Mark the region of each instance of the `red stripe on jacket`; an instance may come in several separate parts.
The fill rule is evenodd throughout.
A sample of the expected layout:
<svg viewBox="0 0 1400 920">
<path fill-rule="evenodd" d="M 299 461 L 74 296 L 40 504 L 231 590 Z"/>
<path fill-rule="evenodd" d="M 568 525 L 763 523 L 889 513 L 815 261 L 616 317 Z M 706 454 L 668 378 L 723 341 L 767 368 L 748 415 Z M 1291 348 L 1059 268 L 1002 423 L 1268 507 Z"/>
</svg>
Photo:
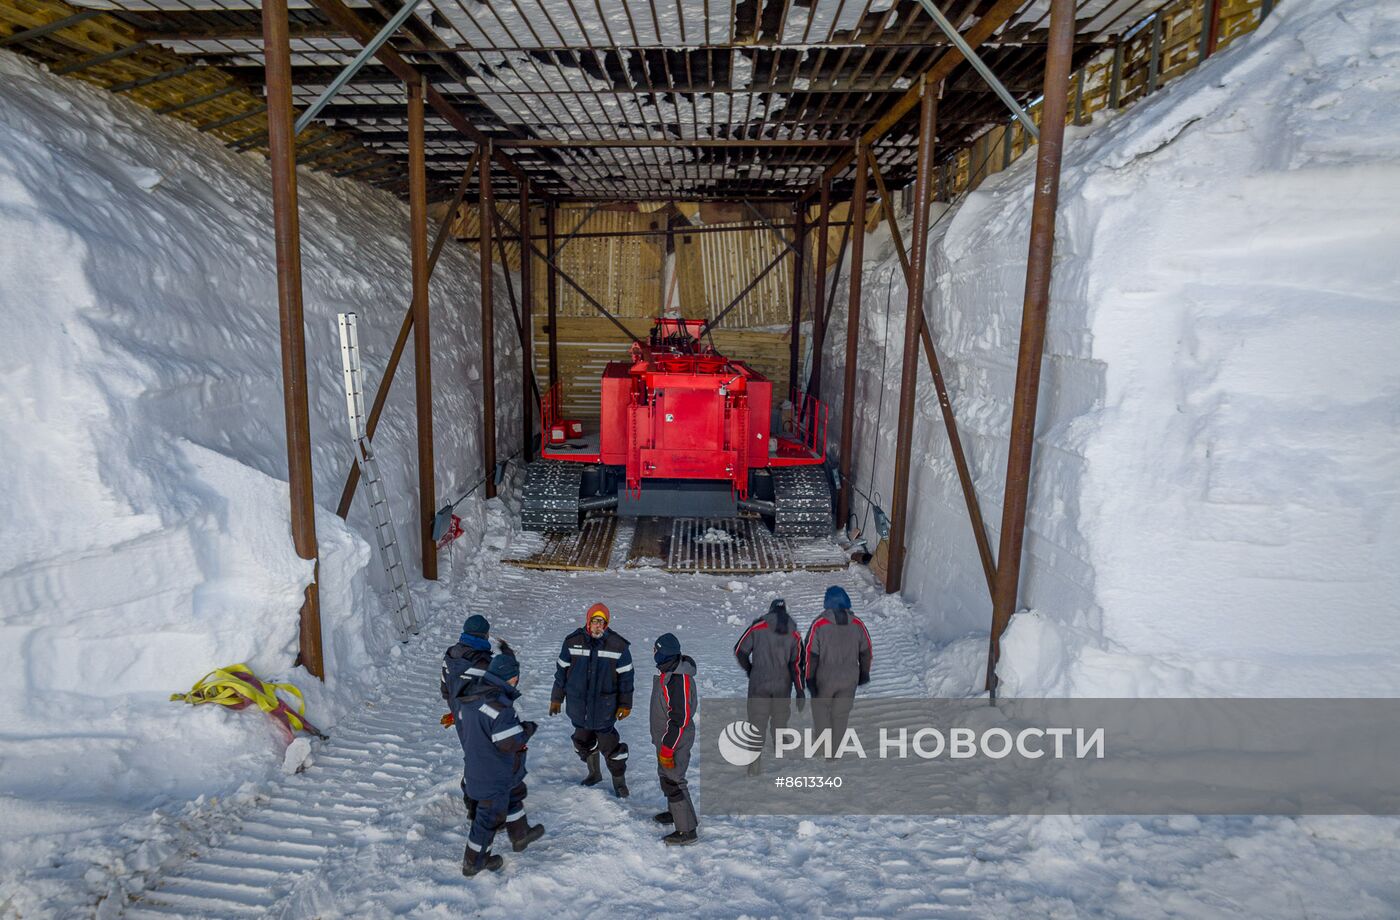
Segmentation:
<svg viewBox="0 0 1400 920">
<path fill-rule="evenodd" d="M 870 654 L 871 665 L 873 666 L 873 643 L 870 638 L 868 630 L 864 623 L 857 617 L 853 614 L 851 614 L 852 621 L 859 625 L 863 632 Z"/>
<path fill-rule="evenodd" d="M 743 641 L 747 638 L 750 633 L 760 629 L 768 629 L 768 624 L 761 619 L 750 625 L 750 626 L 735 644 L 734 653 L 737 657 L 739 654 L 739 648 Z"/>
<path fill-rule="evenodd" d="M 832 622 L 823 616 L 814 621 L 809 630 L 804 650 L 802 671 L 810 679 L 810 664 L 811 648 L 815 633 L 818 628 L 823 625 L 830 625 Z"/>
<path fill-rule="evenodd" d="M 672 676 L 681 676 L 683 685 L 683 717 L 673 744 L 669 746 L 664 744 L 665 735 L 663 733 L 663 743 L 660 748 L 660 755 L 668 757 L 672 757 L 682 738 L 685 728 L 689 724 L 691 715 L 690 696 L 690 676 L 683 674 L 677 675 L 673 673 L 662 682 L 663 697 L 667 710 L 669 720 L 673 711 L 669 693 L 669 681 Z"/>
</svg>

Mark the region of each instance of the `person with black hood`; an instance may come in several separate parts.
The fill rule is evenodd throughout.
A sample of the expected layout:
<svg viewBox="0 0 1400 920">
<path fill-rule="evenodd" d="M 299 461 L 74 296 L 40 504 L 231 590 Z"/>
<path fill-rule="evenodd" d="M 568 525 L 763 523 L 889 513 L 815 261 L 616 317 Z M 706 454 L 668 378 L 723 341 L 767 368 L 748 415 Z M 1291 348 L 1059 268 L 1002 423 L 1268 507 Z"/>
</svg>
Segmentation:
<svg viewBox="0 0 1400 920">
<path fill-rule="evenodd" d="M 440 679 L 440 693 L 443 700 L 450 703 L 465 692 L 468 685 L 484 675 L 492 657 L 492 647 L 489 638 L 490 625 L 487 619 L 479 614 L 474 614 L 465 621 L 457 643 L 445 650 Z"/>
<path fill-rule="evenodd" d="M 455 723 L 464 752 L 466 786 L 468 793 L 477 803 L 463 857 L 462 873 L 469 878 L 484 870 L 499 871 L 504 858 L 489 851 L 498 830 L 504 825 L 516 853 L 544 835 L 543 825 L 529 825 L 524 806 L 527 744 L 538 726 L 533 722 L 519 720 L 514 708 L 518 696 L 519 665 L 513 655 L 504 653 L 493 657 L 484 676 L 454 703 Z"/>
<path fill-rule="evenodd" d="M 492 646 L 489 638 L 490 624 L 483 615 L 474 614 L 465 621 L 458 642 L 446 650 L 440 677 L 440 692 L 442 699 L 448 703 L 449 713 L 441 722 L 446 726 L 452 725 L 454 720 L 454 702 L 468 692 L 471 686 L 483 677 L 492 659 Z M 474 816 L 476 804 L 466 792 L 465 776 L 461 784 L 464 802 L 470 816 Z M 513 654 L 509 646 L 501 640 L 500 645 L 502 653 Z"/>
<path fill-rule="evenodd" d="M 653 687 L 650 708 L 650 727 L 652 740 L 657 748 L 659 782 L 669 808 L 653 817 L 658 824 L 674 825 L 675 830 L 662 838 L 666 845 L 690 845 L 698 839 L 698 820 L 688 789 L 686 774 L 695 737 L 695 717 L 700 703 L 695 680 L 697 671 L 695 660 L 682 654 L 679 640 L 671 632 L 658 637 L 654 647 L 654 657 L 658 670 Z"/>
<path fill-rule="evenodd" d="M 873 655 L 869 633 L 862 621 L 852 613 L 850 598 L 840 586 L 830 586 L 825 593 L 823 614 L 816 619 L 809 629 L 805 644 L 803 673 L 812 698 L 814 728 L 818 736 L 824 730 L 831 730 L 832 750 L 839 746 L 846 732 L 855 690 L 869 681 Z"/>
<path fill-rule="evenodd" d="M 766 737 L 775 737 L 776 731 L 787 726 L 790 713 L 789 699 L 795 689 L 799 712 L 805 707 L 805 685 L 802 672 L 803 643 L 797 626 L 788 613 L 784 599 L 776 598 L 771 603 L 767 613 L 753 621 L 734 646 L 734 653 L 740 666 L 748 676 L 748 721 L 757 727 Z M 748 773 L 755 776 L 762 771 L 761 759 L 749 764 Z"/>
<path fill-rule="evenodd" d="M 586 612 L 584 625 L 565 638 L 557 663 L 549 711 L 551 717 L 565 710 L 575 729 L 572 736 L 575 751 L 589 769 L 582 785 L 591 786 L 601 781 L 600 757 L 605 758 L 616 795 L 621 799 L 630 795 L 625 778 L 629 746 L 621 741 L 615 722 L 628 717 L 633 707 L 634 671 L 629 642 L 610 628 L 610 613 L 606 605 L 596 602 Z"/>
</svg>

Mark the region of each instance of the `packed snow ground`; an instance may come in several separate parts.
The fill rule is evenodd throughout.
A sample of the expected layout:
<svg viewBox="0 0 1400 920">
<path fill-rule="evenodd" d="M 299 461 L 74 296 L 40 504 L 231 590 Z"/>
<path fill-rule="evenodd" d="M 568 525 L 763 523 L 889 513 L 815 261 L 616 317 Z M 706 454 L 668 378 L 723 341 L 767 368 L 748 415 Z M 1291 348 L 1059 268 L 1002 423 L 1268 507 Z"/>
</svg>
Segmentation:
<svg viewBox="0 0 1400 920">
<path fill-rule="evenodd" d="M 893 696 L 926 693 L 944 677 L 915 635 L 914 613 L 881 593 L 865 571 L 771 575 L 740 580 L 642 570 L 586 574 L 528 571 L 500 564 L 500 529 L 457 584 L 429 588 L 430 624 L 380 675 L 379 688 L 316 749 L 306 772 L 246 787 L 231 802 L 146 825 L 158 842 L 146 859 L 103 865 L 116 855 L 96 845 L 76 848 L 58 865 L 32 876 L 11 902 L 25 915 L 83 915 L 92 909 L 93 893 L 111 885 L 100 916 L 270 917 L 651 916 L 660 911 L 688 916 L 1165 917 L 1392 917 L 1400 904 L 1400 823 L 1386 819 L 1168 818 L 712 818 L 703 814 L 706 793 L 703 751 L 691 773 L 702 813 L 701 845 L 680 851 L 664 847 L 650 816 L 662 806 L 645 719 L 649 648 L 659 632 L 674 631 L 698 664 L 702 695 L 742 695 L 745 680 L 731 654 L 739 633 L 777 595 L 783 595 L 805 629 L 832 580 L 845 586 L 871 632 L 876 658 L 869 693 Z M 549 832 L 523 855 L 508 851 L 505 871 L 464 881 L 458 871 L 467 825 L 458 787 L 461 759 L 455 733 L 440 727 L 439 656 L 472 612 L 483 612 L 522 655 L 522 714 L 543 726 L 530 747 L 527 812 Z M 639 662 L 638 715 L 619 724 L 630 749 L 631 798 L 618 801 L 604 785 L 583 789 L 566 718 L 545 716 L 557 647 L 590 603 L 609 602 L 617 630 L 631 641 Z M 220 711 L 212 719 L 260 719 Z"/>
</svg>

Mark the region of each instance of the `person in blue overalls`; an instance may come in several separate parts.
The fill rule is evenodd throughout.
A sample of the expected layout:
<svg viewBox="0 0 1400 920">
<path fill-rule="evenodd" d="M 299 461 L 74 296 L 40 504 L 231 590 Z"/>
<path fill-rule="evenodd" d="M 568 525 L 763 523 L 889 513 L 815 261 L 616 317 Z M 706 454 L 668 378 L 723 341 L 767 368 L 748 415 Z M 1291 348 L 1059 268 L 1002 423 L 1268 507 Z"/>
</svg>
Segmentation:
<svg viewBox="0 0 1400 920">
<path fill-rule="evenodd" d="M 549 712 L 552 717 L 565 709 L 575 729 L 572 736 L 575 750 L 589 769 L 582 785 L 591 786 L 601 781 L 600 756 L 606 760 L 616 795 L 621 798 L 630 794 L 625 780 L 628 751 L 615 726 L 616 721 L 627 717 L 632 710 L 634 681 L 633 664 L 628 641 L 610 629 L 610 612 L 604 604 L 596 603 L 587 610 L 584 625 L 565 638 L 557 663 Z"/>
</svg>

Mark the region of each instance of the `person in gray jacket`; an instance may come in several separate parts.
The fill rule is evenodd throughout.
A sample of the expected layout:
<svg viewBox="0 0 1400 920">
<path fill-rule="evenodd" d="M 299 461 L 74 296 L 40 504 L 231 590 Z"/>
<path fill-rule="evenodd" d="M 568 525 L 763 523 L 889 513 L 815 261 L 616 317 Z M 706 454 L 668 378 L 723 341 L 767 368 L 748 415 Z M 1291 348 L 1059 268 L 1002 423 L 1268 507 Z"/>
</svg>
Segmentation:
<svg viewBox="0 0 1400 920">
<path fill-rule="evenodd" d="M 748 721 L 758 728 L 766 738 L 773 738 L 777 730 L 787 727 L 790 715 L 790 698 L 795 688 L 799 712 L 805 707 L 805 684 L 802 671 L 802 639 L 796 624 L 790 616 L 783 598 L 776 598 L 771 603 L 767 613 L 752 622 L 735 645 L 734 653 L 739 664 L 748 676 Z M 759 774 L 762 768 L 761 758 L 748 766 L 749 775 Z"/>
<path fill-rule="evenodd" d="M 654 657 L 658 670 L 653 686 L 650 708 L 650 726 L 652 741 L 657 746 L 659 782 L 670 807 L 653 818 L 658 824 L 675 825 L 675 830 L 662 838 L 666 845 L 690 845 L 698 839 L 696 813 L 688 791 L 686 772 L 695 738 L 695 716 L 699 706 L 695 660 L 682 654 L 679 639 L 667 632 L 657 639 L 654 648 Z"/>
<path fill-rule="evenodd" d="M 856 688 L 869 682 L 873 655 L 869 633 L 862 621 L 852 613 L 850 598 L 841 587 L 831 586 L 826 590 L 823 614 L 815 620 L 809 629 L 805 643 L 803 672 L 812 698 L 814 729 L 818 737 L 823 730 L 830 730 L 832 750 L 838 748 L 845 734 Z"/>
</svg>

